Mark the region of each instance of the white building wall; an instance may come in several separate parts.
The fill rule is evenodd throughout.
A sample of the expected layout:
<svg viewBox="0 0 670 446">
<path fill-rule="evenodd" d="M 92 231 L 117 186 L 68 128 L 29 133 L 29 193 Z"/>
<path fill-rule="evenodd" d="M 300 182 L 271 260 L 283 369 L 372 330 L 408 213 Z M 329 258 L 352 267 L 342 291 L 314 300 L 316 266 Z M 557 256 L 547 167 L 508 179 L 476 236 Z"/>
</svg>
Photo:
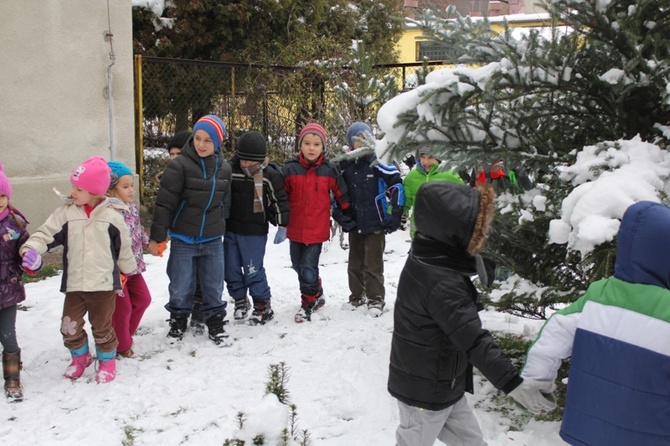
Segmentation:
<svg viewBox="0 0 670 446">
<path fill-rule="evenodd" d="M 65 194 L 70 193 L 69 174 L 86 158 L 96 155 L 109 159 L 118 159 L 135 170 L 132 33 L 131 0 L 8 0 L 0 2 L 0 157 L 13 188 L 12 202 L 31 222 L 29 229 L 35 230 L 61 202 L 50 189 L 56 187 Z M 110 54 L 111 50 L 116 58 L 111 69 L 112 113 L 108 99 L 108 68 L 112 61 Z M 110 28 L 113 35 L 111 43 L 104 38 Z"/>
</svg>

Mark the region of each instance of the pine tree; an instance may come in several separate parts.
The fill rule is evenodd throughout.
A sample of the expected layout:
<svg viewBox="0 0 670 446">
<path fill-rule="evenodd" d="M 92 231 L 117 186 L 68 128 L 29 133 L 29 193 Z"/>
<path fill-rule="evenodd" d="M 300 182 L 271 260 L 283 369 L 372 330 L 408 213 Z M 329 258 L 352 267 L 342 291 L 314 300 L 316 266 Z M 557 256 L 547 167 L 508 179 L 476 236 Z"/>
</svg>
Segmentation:
<svg viewBox="0 0 670 446">
<path fill-rule="evenodd" d="M 486 19 L 438 16 L 429 11 L 421 20 L 424 33 L 452 49 L 451 59 L 460 66 L 430 74 L 426 83 L 396 101 L 410 104 L 403 112 L 388 116 L 397 106 L 392 101 L 384 106 L 378 116 L 381 128 L 392 136 L 384 139 L 387 157 L 399 160 L 412 150 L 416 142 L 431 146 L 434 153 L 462 171 L 488 167 L 496 160 L 503 159 L 507 167 L 528 170 L 547 199 L 545 206 L 537 209 L 529 198 L 505 193 L 499 197 L 500 214 L 494 222 L 487 253 L 501 264 L 537 284 L 537 289 L 529 293 L 519 291 L 505 298 L 502 307 L 543 318 L 544 308 L 569 301 L 580 295 L 592 280 L 612 274 L 613 245 L 601 246 L 584 258 L 562 245 L 549 245 L 547 239 L 549 221 L 560 217 L 561 203 L 572 188 L 560 176 L 557 167 L 574 163 L 576 152 L 586 145 L 640 136 L 643 140 L 666 145 L 660 124 L 669 124 L 670 109 L 668 84 L 670 77 L 670 6 L 654 0 L 627 0 L 611 2 L 592 0 L 553 0 L 545 5 L 553 21 L 549 38 L 534 30 L 519 39 L 508 26 L 502 34 L 494 33 Z"/>
</svg>

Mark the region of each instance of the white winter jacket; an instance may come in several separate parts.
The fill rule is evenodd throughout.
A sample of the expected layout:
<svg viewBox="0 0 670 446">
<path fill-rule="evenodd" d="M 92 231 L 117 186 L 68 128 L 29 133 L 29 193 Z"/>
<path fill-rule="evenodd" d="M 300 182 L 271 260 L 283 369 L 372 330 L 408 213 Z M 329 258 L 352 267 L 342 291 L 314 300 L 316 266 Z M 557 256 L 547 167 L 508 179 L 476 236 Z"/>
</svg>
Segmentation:
<svg viewBox="0 0 670 446">
<path fill-rule="evenodd" d="M 30 237 L 20 250 L 22 255 L 31 247 L 36 249 L 41 255 L 57 246 L 63 245 L 63 272 L 61 288 L 62 292 L 82 291 L 86 292 L 118 290 L 122 289 L 119 272 L 129 273 L 136 269 L 136 262 L 132 252 L 129 231 L 122 214 L 117 210 L 126 208 L 120 200 L 106 198 L 87 216 L 82 206 L 75 205 L 69 197 L 61 196 L 65 204 L 54 211 L 46 221 Z"/>
</svg>

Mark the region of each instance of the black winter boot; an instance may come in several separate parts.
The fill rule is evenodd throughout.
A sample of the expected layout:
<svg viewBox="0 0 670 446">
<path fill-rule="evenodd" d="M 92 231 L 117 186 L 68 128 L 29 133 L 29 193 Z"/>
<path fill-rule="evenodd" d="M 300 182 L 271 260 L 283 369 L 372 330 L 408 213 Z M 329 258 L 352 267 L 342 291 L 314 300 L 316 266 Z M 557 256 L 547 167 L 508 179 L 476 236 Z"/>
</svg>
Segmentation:
<svg viewBox="0 0 670 446">
<path fill-rule="evenodd" d="M 21 402 L 23 399 L 22 386 L 20 380 L 20 372 L 22 365 L 20 358 L 20 349 L 16 352 L 8 353 L 3 351 L 2 358 L 4 384 L 4 388 L 6 397 L 9 402 Z"/>
<path fill-rule="evenodd" d="M 222 346 L 231 346 L 232 344 L 229 338 L 229 335 L 225 332 L 224 327 L 225 323 L 224 319 L 225 315 L 223 312 L 219 312 L 209 318 L 206 322 L 208 329 L 209 338 L 216 344 Z"/>
<path fill-rule="evenodd" d="M 171 314 L 169 321 L 170 325 L 170 329 L 168 333 L 167 337 L 172 338 L 176 340 L 182 340 L 184 334 L 187 328 L 188 319 L 188 315 L 176 314 Z"/>
<path fill-rule="evenodd" d="M 242 321 L 247 319 L 251 307 L 247 295 L 243 298 L 234 298 L 234 320 L 238 321 Z"/>
<path fill-rule="evenodd" d="M 274 313 L 271 307 L 271 299 L 266 301 L 258 301 L 254 302 L 254 308 L 251 316 L 248 322 L 249 325 L 263 325 L 267 322 L 273 319 Z"/>
</svg>

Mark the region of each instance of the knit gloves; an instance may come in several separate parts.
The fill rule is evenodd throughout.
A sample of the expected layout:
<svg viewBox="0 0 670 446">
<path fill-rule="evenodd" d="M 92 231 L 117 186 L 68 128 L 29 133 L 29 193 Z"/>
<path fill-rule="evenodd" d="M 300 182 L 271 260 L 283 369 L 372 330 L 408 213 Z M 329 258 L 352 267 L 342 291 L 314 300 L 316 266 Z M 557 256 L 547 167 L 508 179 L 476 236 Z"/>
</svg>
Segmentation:
<svg viewBox="0 0 670 446">
<path fill-rule="evenodd" d="M 42 258 L 38 251 L 34 248 L 30 247 L 22 256 L 22 267 L 27 273 L 31 275 L 35 275 L 38 270 L 42 267 Z"/>
</svg>

